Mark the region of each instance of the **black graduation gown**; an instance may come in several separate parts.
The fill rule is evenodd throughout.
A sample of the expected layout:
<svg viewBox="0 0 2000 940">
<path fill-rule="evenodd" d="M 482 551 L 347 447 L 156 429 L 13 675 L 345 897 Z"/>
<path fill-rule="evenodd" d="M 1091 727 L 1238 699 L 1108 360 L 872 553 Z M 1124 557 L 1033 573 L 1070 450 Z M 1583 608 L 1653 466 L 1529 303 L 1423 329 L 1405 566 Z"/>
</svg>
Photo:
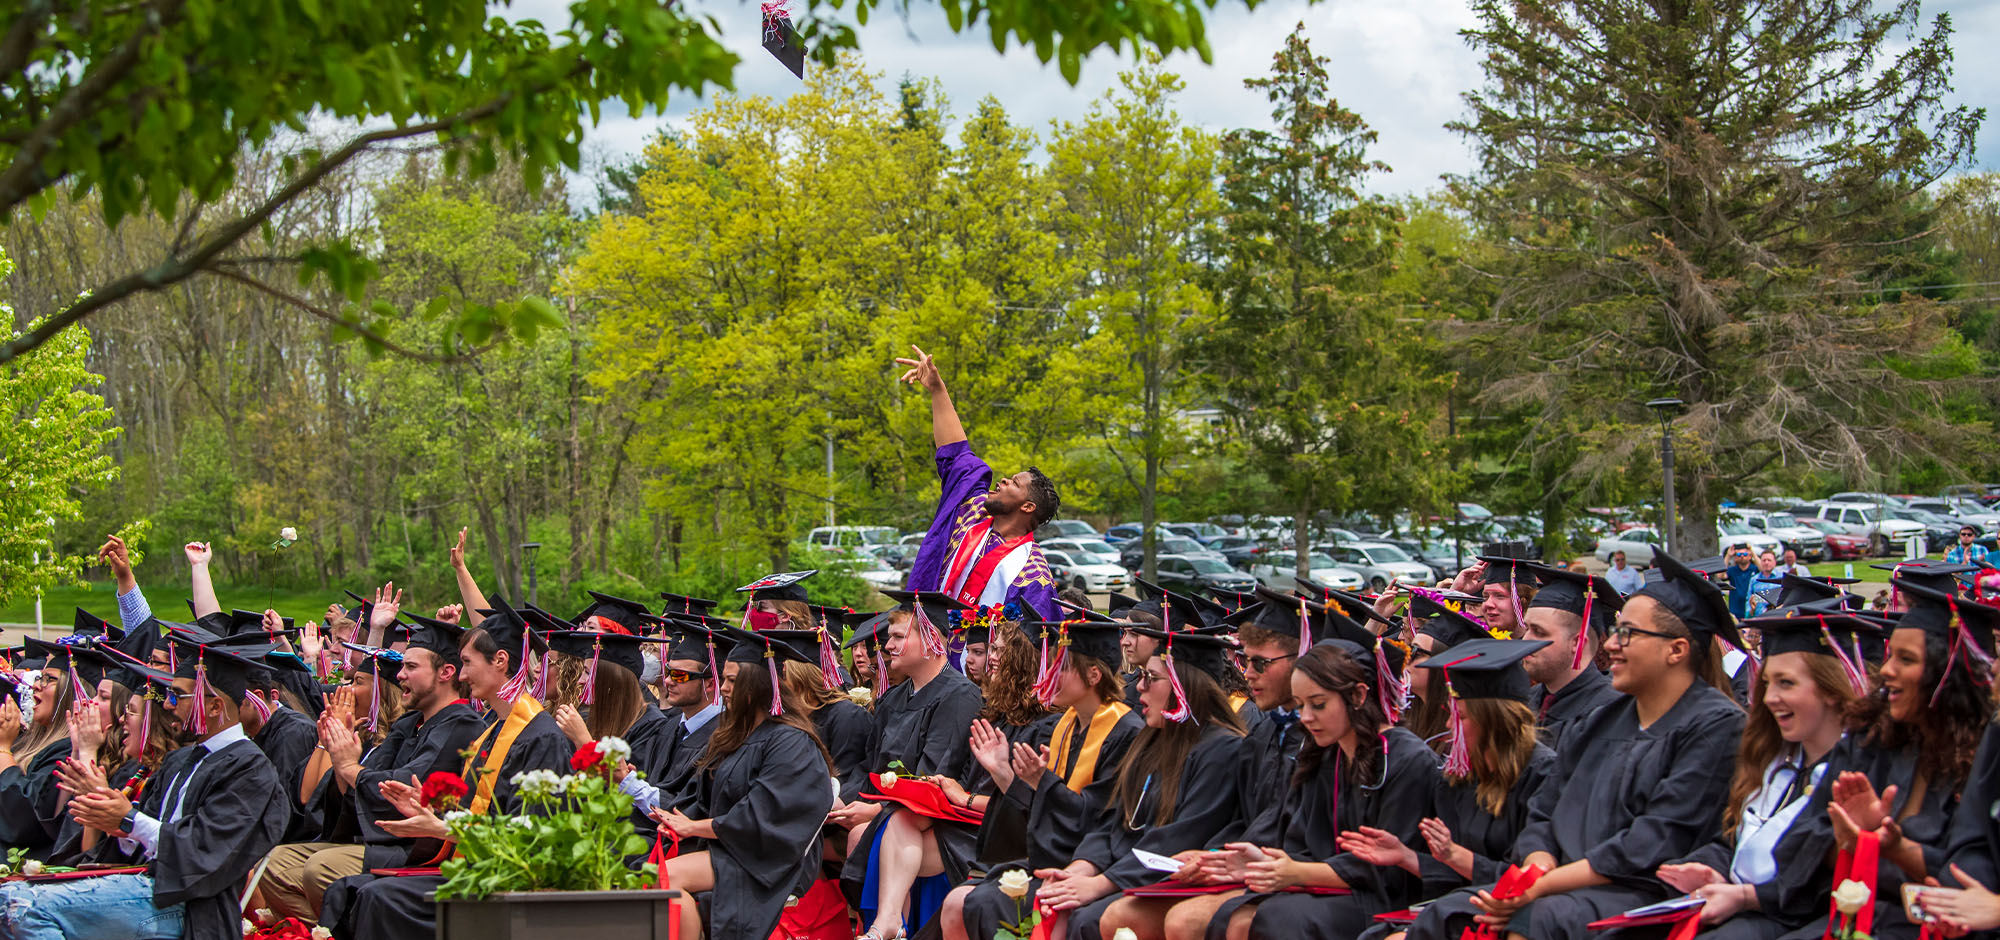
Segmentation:
<svg viewBox="0 0 2000 940">
<path fill-rule="evenodd" d="M 1130 822 L 1115 799 L 1107 801 L 1091 831 L 1080 841 L 1075 858 L 1091 862 L 1119 890 L 1073 912 L 1068 936 L 1082 940 L 1102 940 L 1097 925 L 1105 909 L 1120 896 L 1118 891 L 1158 881 L 1162 875 L 1145 867 L 1131 853 L 1135 847 L 1166 856 L 1205 846 L 1237 818 L 1244 738 L 1214 723 L 1208 723 L 1182 767 L 1173 818 L 1163 826 L 1152 823 L 1158 804 L 1157 791 L 1148 788 Z"/>
<path fill-rule="evenodd" d="M 1622 697 L 1611 684 L 1608 676 L 1593 667 L 1585 669 L 1558 693 L 1550 696 L 1543 685 L 1536 684 L 1531 688 L 1529 705 L 1538 715 L 1538 738 L 1556 750 L 1562 735 L 1568 727 L 1586 717 L 1600 707 Z"/>
<path fill-rule="evenodd" d="M 1942 880 L 1951 876 L 1946 863 L 1952 823 L 1960 808 L 1961 780 L 1927 780 L 1922 803 L 1913 809 L 1909 803 L 1916 775 L 1919 748 L 1914 743 L 1893 749 L 1871 746 L 1858 736 L 1848 736 L 1835 748 L 1828 762 L 1827 781 L 1839 773 L 1853 771 L 1865 774 L 1878 793 L 1893 785 L 1898 790 L 1891 813 L 1899 823 L 1904 838 L 1921 845 L 1927 873 Z M 1884 858 L 1879 864 L 1873 932 L 1874 940 L 1915 940 L 1920 928 L 1908 921 L 1900 898 L 1905 877 L 1898 866 Z M 1826 811 L 1832 786 L 1818 787 L 1802 817 L 1811 816 L 1815 827 L 1827 830 L 1825 845 L 1830 850 L 1834 844 Z"/>
<path fill-rule="evenodd" d="M 407 784 L 413 777 L 421 785 L 434 772 L 459 773 L 463 768 L 463 752 L 486 724 L 463 700 L 448 704 L 426 720 L 420 712 L 405 713 L 393 725 L 381 744 L 364 757 L 353 788 L 347 793 L 334 796 L 345 808 L 344 816 L 352 820 L 354 837 L 363 844 L 365 868 L 392 867 L 406 864 L 413 842 L 387 834 L 378 824 L 382 819 L 398 819 L 402 817 L 380 794 L 380 785 L 389 779 Z M 327 841 L 353 841 L 346 837 Z"/>
<path fill-rule="evenodd" d="M 1081 793 L 1072 789 L 1050 768 L 1033 789 L 1017 778 L 1005 793 L 988 804 L 989 820 L 1003 803 L 1024 817 L 1025 859 L 993 866 L 966 899 L 963 910 L 968 937 L 991 937 L 1002 923 L 1015 923 L 1019 918 L 1015 902 L 1000 892 L 995 879 L 1005 871 L 1018 868 L 1030 871 L 1062 867 L 1075 857 L 1078 845 L 1091 826 L 1101 819 L 1105 806 L 1115 794 L 1117 768 L 1145 724 L 1137 711 L 1129 711 L 1117 721 L 1099 748 L 1090 783 Z M 1084 748 L 1088 718 L 1069 738 L 1067 759 L 1051 754 L 1063 766 L 1075 766 Z"/>
<path fill-rule="evenodd" d="M 281 842 L 295 842 L 307 840 L 322 829 L 323 821 L 314 810 L 318 807 L 310 801 L 302 802 L 300 788 L 302 774 L 318 743 L 316 723 L 293 709 L 278 707 L 273 709 L 270 718 L 250 740 L 270 759 L 284 789 L 289 818 Z"/>
<path fill-rule="evenodd" d="M 179 748 L 166 758 L 142 800 L 141 811 L 160 820 L 168 809 L 165 800 L 170 790 L 185 789 L 180 816 L 170 823 L 163 822 L 153 868 L 153 902 L 157 908 L 186 903 L 185 940 L 239 940 L 241 934 L 240 892 L 252 868 L 276 846 L 289 820 L 285 789 L 268 757 L 250 741 L 238 741 L 200 759 L 187 783 L 175 784 L 202 750 L 200 745 Z"/>
<path fill-rule="evenodd" d="M 660 805 L 671 807 L 679 804 L 692 794 L 694 767 L 705 751 L 710 737 L 720 719 L 720 713 L 692 731 L 687 730 L 684 715 L 676 712 L 668 717 L 672 727 L 661 730 L 664 739 L 664 752 L 658 759 L 659 772 L 657 776 L 649 774 L 648 781 L 661 791 Z"/>
<path fill-rule="evenodd" d="M 1946 849 L 1948 862 L 1958 866 L 1989 890 L 2000 889 L 2000 724 L 1989 724 L 1985 730 L 1949 830 Z M 1948 868 L 1935 873 L 1944 884 L 1953 884 L 1956 880 Z"/>
<path fill-rule="evenodd" d="M 1375 914 L 1406 908 L 1422 898 L 1423 880 L 1399 867 L 1377 867 L 1337 848 L 1336 835 L 1365 826 L 1383 829 L 1410 845 L 1422 844 L 1419 822 L 1432 814 L 1432 798 L 1440 778 L 1435 753 L 1409 730 L 1395 726 L 1386 733 L 1387 751 L 1377 781 L 1357 780 L 1345 761 L 1332 760 L 1337 751 L 1327 754 L 1312 775 L 1287 790 L 1275 844 L 1296 860 L 1327 862 L 1352 891 L 1346 896 L 1317 896 L 1299 893 L 1248 894 L 1226 901 L 1211 921 L 1208 940 L 1224 940 L 1232 913 L 1246 904 L 1256 905 L 1249 932 L 1252 938 L 1349 940 L 1371 926 Z"/>
<path fill-rule="evenodd" d="M 1718 836 L 1745 715 L 1725 693 L 1696 680 L 1670 710 L 1648 728 L 1640 727 L 1634 701 L 1623 697 L 1570 725 L 1559 744 L 1557 768 L 1530 802 L 1530 822 L 1516 840 L 1512 861 L 1541 850 L 1554 856 L 1559 865 L 1585 858 L 1610 884 L 1547 897 L 1524 906 L 1508 925 L 1511 931 L 1542 940 L 1584 940 L 1587 923 L 1672 896 L 1673 892 L 1653 874 L 1660 865 L 1686 856 Z M 1469 900 L 1473 888 L 1465 888 L 1428 905 L 1410 929 L 1410 940 L 1454 940 L 1477 912 Z"/>
<path fill-rule="evenodd" d="M 989 798 L 981 824 L 973 832 L 973 841 L 967 859 L 978 863 L 981 869 L 1023 857 L 1027 851 L 1026 837 L 1027 807 L 1011 803 L 1001 798 L 989 773 L 968 751 L 967 764 L 954 778 L 972 794 Z M 1037 749 L 1047 747 L 1059 715 L 1047 714 L 1026 725 L 1016 726 L 996 725 L 1008 739 L 1010 754 L 1014 744 L 1024 744 Z"/>
<path fill-rule="evenodd" d="M 320 924 L 346 940 L 428 940 L 435 934 L 435 905 L 431 895 L 444 880 L 438 876 L 379 877 L 363 874 L 334 881 L 325 894 Z M 506 754 L 498 773 L 489 812 L 512 816 L 524 810 L 520 794 L 511 781 L 515 775 L 540 768 L 566 775 L 574 747 L 546 710 L 527 723 Z M 404 864 L 416 865 L 428 862 L 438 853 L 441 844 L 433 840 L 418 840 Z M 492 738 L 478 739 L 482 748 L 491 748 Z M 494 712 L 485 715 L 487 728 L 493 725 Z"/>
<path fill-rule="evenodd" d="M 1242 777 L 1238 790 L 1239 809 L 1234 823 L 1211 839 L 1207 848 L 1216 849 L 1229 842 L 1250 842 L 1262 845 L 1277 845 L 1284 822 L 1280 815 L 1296 767 L 1297 757 L 1307 736 L 1294 715 L 1283 721 L 1276 712 L 1260 713 L 1257 721 L 1250 725 L 1243 744 L 1244 758 L 1238 769 Z"/>
<path fill-rule="evenodd" d="M 715 888 L 708 898 L 706 937 L 716 940 L 767 940 L 777 925 L 788 897 L 803 896 L 820 874 L 820 830 L 834 797 L 831 773 L 817 743 L 805 731 L 767 720 L 751 732 L 740 747 L 697 771 L 691 816 L 711 819 L 717 838 L 704 842 L 715 874 Z"/>
<path fill-rule="evenodd" d="M 1472 875 L 1469 880 L 1430 855 L 1423 840 L 1407 844 L 1417 851 L 1424 884 L 1423 898 L 1434 898 L 1467 884 L 1495 883 L 1509 864 L 1518 835 L 1528 826 L 1532 797 L 1555 771 L 1558 758 L 1552 748 L 1539 744 L 1510 790 L 1498 816 L 1487 811 L 1477 800 L 1477 785 L 1470 780 L 1454 785 L 1439 773 L 1433 794 L 1434 814 L 1451 829 L 1453 840 L 1471 850 L 1474 858 Z"/>
<path fill-rule="evenodd" d="M 877 773 L 888 771 L 891 761 L 901 761 L 901 774 L 913 776 L 946 775 L 961 780 L 970 758 L 970 727 L 984 705 L 979 688 L 960 672 L 947 668 L 919 691 L 907 680 L 888 691 L 876 705 L 867 771 Z M 931 828 L 947 874 L 953 882 L 964 880 L 976 845 L 976 826 L 939 821 Z M 858 903 L 865 884 L 871 851 L 856 851 L 847 858 L 841 874 L 842 887 L 851 901 Z M 881 827 L 899 808 L 888 805 L 868 824 L 861 846 L 875 845 Z M 842 788 L 842 801 L 853 801 L 868 783 L 866 772 L 857 774 Z"/>
<path fill-rule="evenodd" d="M 668 717 L 653 705 L 647 705 L 622 736 L 633 751 L 628 760 L 637 772 L 642 772 L 649 783 L 656 781 L 656 775 L 662 772 L 672 738 L 679 730 L 678 723 Z M 657 823 L 649 816 L 641 813 L 635 808 L 630 817 L 636 830 L 650 840 L 657 830 Z"/>
<path fill-rule="evenodd" d="M 1830 902 L 1833 869 L 1828 861 L 1837 846 L 1823 801 L 1814 802 L 1813 793 L 1831 790 L 1831 778 L 1823 774 L 1811 793 L 1795 798 L 1806 803 L 1789 822 L 1772 851 L 1777 876 L 1754 885 L 1758 910 L 1741 912 L 1720 924 L 1703 930 L 1697 936 L 1710 940 L 1774 940 L 1781 937 L 1821 937 Z M 1729 879 L 1741 833 L 1724 834 L 1683 861 L 1705 864 Z M 1828 762 L 1826 773 L 1837 773 Z"/>
<path fill-rule="evenodd" d="M 27 766 L 11 766 L 0 772 L 0 848 L 28 848 L 28 858 L 47 861 L 59 835 L 65 813 L 57 807 L 61 794 L 54 772 L 57 763 L 72 753 L 70 740 L 64 739 L 45 746 Z"/>
<path fill-rule="evenodd" d="M 843 791 L 860 776 L 864 774 L 868 759 L 874 720 L 870 712 L 848 699 L 840 697 L 813 713 L 812 721 L 821 740 L 832 757 L 834 774 L 840 779 Z"/>
</svg>

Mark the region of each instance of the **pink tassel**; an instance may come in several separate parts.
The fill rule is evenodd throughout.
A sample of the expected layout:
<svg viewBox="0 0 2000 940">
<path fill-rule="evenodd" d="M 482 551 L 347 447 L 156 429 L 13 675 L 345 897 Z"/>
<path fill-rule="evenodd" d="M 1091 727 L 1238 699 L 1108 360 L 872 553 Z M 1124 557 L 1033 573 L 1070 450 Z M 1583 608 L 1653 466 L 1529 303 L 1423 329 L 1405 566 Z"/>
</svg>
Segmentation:
<svg viewBox="0 0 2000 940">
<path fill-rule="evenodd" d="M 151 735 L 155 696 L 152 690 L 149 686 L 143 696 L 141 737 L 141 753 L 145 754 L 145 743 L 150 741 Z"/>
<path fill-rule="evenodd" d="M 582 704 L 594 704 L 595 698 L 595 686 L 598 668 L 601 657 L 601 640 L 593 642 L 593 652 L 587 667 L 583 682 L 584 686 L 580 700 Z"/>
<path fill-rule="evenodd" d="M 1955 630 L 1951 638 L 1949 654 L 1938 685 L 1930 700 L 1931 705 L 1935 705 L 1945 686 L 1945 679 L 1961 649 L 1965 651 L 1972 677 L 1978 685 L 1987 686 L 1991 684 L 1991 670 L 1992 658 L 1981 649 L 1965 625 L 1962 615 L 1958 611 L 1955 598 L 1948 595 L 1947 603 L 1951 611 Z"/>
<path fill-rule="evenodd" d="M 1584 664 L 1588 642 L 1595 592 L 1586 584 L 1582 624 L 1578 631 L 1574 646 L 1572 662 L 1570 667 L 1572 671 L 1580 670 Z"/>
<path fill-rule="evenodd" d="M 1516 618 L 1515 622 L 1517 629 L 1524 619 L 1524 610 L 1520 598 L 1516 581 L 1517 566 L 1509 564 L 1509 578 L 1510 600 Z"/>
<path fill-rule="evenodd" d="M 772 689 L 769 713 L 773 717 L 783 715 L 781 689 L 781 682 L 777 665 L 775 652 L 767 647 L 765 654 Z"/>
<path fill-rule="evenodd" d="M 875 696 L 878 700 L 887 691 L 886 667 L 878 646 L 870 644 L 865 655 L 871 656 L 874 664 L 874 679 L 873 683 Z"/>
<path fill-rule="evenodd" d="M 1378 696 L 1386 718 L 1392 724 L 1400 721 L 1408 692 L 1407 685 L 1391 670 L 1384 647 L 1384 643 L 1378 636 L 1374 645 L 1374 654 Z"/>
<path fill-rule="evenodd" d="M 1846 650 L 1839 646 L 1826 624 L 1824 615 L 1819 615 L 1819 620 L 1823 638 L 1832 650 L 1853 690 L 1860 695 L 1867 694 L 1867 681 L 1865 672 L 1859 667 L 1857 659 L 1851 659 Z M 1755 688 L 1754 682 L 1750 688 Z"/>
<path fill-rule="evenodd" d="M 721 685 L 722 677 L 716 661 L 716 650 L 712 634 L 707 636 L 705 645 L 707 652 L 709 677 L 715 688 L 714 704 L 722 705 Z"/>
<path fill-rule="evenodd" d="M 259 716 L 260 724 L 268 723 L 271 716 L 271 708 L 261 695 L 252 690 L 246 692 L 245 702 L 248 707 Z M 375 720 L 374 706 L 371 704 L 370 727 L 373 731 Z"/>
<path fill-rule="evenodd" d="M 1046 707 L 1052 705 L 1061 683 L 1060 675 L 1067 663 L 1067 652 L 1070 642 L 1067 622 L 1061 628 L 1055 657 L 1051 660 L 1047 654 L 1045 635 L 1042 653 L 1042 663 L 1037 674 L 1037 679 L 1032 690 L 1038 701 Z"/>
<path fill-rule="evenodd" d="M 533 673 L 529 666 L 528 654 L 530 650 L 530 634 L 524 628 L 523 645 L 516 671 L 499 691 L 499 697 L 503 700 L 511 702 L 515 701 L 529 685 L 529 681 Z"/>
<path fill-rule="evenodd" d="M 197 735 L 203 735 L 207 734 L 206 701 L 208 694 L 208 684 L 206 680 L 205 664 L 198 655 L 194 693 L 196 697 L 196 704 L 194 714 L 194 730 Z"/>
<path fill-rule="evenodd" d="M 331 653 L 327 648 L 322 647 L 317 655 L 315 664 L 317 677 L 323 680 L 331 677 L 333 673 Z"/>
<path fill-rule="evenodd" d="M 72 707 L 95 697 L 93 692 L 85 687 L 75 669 L 74 658 L 72 653 L 69 671 L 69 676 L 71 683 Z"/>
<path fill-rule="evenodd" d="M 1449 699 L 1449 712 L 1448 727 L 1452 737 L 1452 743 L 1441 771 L 1448 777 L 1465 778 L 1470 776 L 1470 768 L 1468 736 L 1460 698 L 1452 687 L 1448 672 L 1446 682 Z"/>
<path fill-rule="evenodd" d="M 1310 616 L 1306 599 L 1301 596 L 1299 611 L 1299 637 L 1298 654 L 1301 658 L 1308 653 L 1312 644 L 1310 625 Z"/>
<path fill-rule="evenodd" d="M 170 641 L 167 644 L 167 649 L 169 664 L 169 672 L 177 672 L 178 668 L 177 659 L 177 653 L 175 644 Z"/>
<path fill-rule="evenodd" d="M 822 615 L 819 631 L 819 661 L 824 687 L 830 689 L 839 689 L 839 658 L 837 649 L 833 643 L 829 626 Z"/>
<path fill-rule="evenodd" d="M 941 632 L 928 617 L 921 602 L 914 605 L 920 637 L 926 657 L 934 658 L 946 655 L 948 646 Z"/>
</svg>

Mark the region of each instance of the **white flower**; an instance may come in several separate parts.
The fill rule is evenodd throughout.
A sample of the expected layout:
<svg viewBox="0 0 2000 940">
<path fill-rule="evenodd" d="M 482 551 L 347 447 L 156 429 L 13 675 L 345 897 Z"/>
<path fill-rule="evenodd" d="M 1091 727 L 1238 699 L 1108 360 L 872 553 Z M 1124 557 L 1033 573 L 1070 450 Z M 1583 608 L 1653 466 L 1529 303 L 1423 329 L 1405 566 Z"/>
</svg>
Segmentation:
<svg viewBox="0 0 2000 940">
<path fill-rule="evenodd" d="M 784 907 L 789 908 L 795 907 L 799 903 L 799 899 L 797 895 L 788 895 Z"/>
<path fill-rule="evenodd" d="M 866 708 L 872 705 L 874 698 L 872 690 L 865 687 L 857 687 L 847 690 L 846 694 L 849 700 L 859 706 Z"/>
<path fill-rule="evenodd" d="M 1112 940 L 1136 940 L 1136 935 L 1132 929 L 1128 927 L 1120 927 L 1113 934 Z"/>
<path fill-rule="evenodd" d="M 241 932 L 242 936 L 248 937 L 256 931 L 256 926 L 248 919 L 241 919 Z"/>
<path fill-rule="evenodd" d="M 468 817 L 471 815 L 468 810 L 450 810 L 442 818 L 445 823 L 449 824 Z"/>
<path fill-rule="evenodd" d="M 1834 892 L 1833 897 L 1836 907 L 1841 913 L 1852 916 L 1858 913 L 1870 902 L 1872 893 L 1867 885 L 1857 880 L 1850 879 L 1842 882 Z"/>
<path fill-rule="evenodd" d="M 889 771 L 879 775 L 880 783 L 881 787 L 886 790 L 896 785 L 899 775 L 894 771 Z"/>
<path fill-rule="evenodd" d="M 31 876 L 41 874 L 43 870 L 44 866 L 43 862 L 33 859 L 28 859 L 21 864 L 21 874 Z"/>
<path fill-rule="evenodd" d="M 597 741 L 599 753 L 612 760 L 614 764 L 627 761 L 632 753 L 632 748 L 624 739 L 614 736 L 607 736 Z"/>
<path fill-rule="evenodd" d="M 509 817 L 508 821 L 512 825 L 523 828 L 533 827 L 534 822 L 530 817 L 524 815 Z"/>
<path fill-rule="evenodd" d="M 567 789 L 570 778 L 559 776 L 553 771 L 545 769 L 537 769 L 516 774 L 510 781 L 524 795 L 545 796 L 562 794 Z"/>
<path fill-rule="evenodd" d="M 279 539 L 286 541 L 296 541 L 298 538 L 297 530 L 293 527 L 287 526 L 280 529 Z"/>
<path fill-rule="evenodd" d="M 330 929 L 322 926 L 317 926 L 312 929 L 310 936 L 314 940 L 330 940 L 332 933 Z"/>
<path fill-rule="evenodd" d="M 998 880 L 999 889 L 1006 896 L 1017 900 L 1023 898 L 1027 895 L 1030 884 L 1030 877 L 1027 872 L 1019 869 L 1014 869 L 1006 872 Z"/>
</svg>

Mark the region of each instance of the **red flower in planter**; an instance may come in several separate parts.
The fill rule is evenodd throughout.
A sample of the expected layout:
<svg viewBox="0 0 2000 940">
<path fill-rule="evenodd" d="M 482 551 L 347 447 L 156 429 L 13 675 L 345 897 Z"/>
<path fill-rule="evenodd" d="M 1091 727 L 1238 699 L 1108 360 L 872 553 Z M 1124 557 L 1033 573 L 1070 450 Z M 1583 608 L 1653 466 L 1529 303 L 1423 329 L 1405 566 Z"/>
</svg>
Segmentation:
<svg viewBox="0 0 2000 940">
<path fill-rule="evenodd" d="M 603 758 L 597 742 L 592 742 L 576 750 L 570 762 L 572 770 L 581 772 L 597 769 Z"/>
<path fill-rule="evenodd" d="M 460 800 L 468 794 L 469 790 L 464 780 L 456 774 L 441 771 L 432 773 L 421 786 L 421 797 L 425 806 L 435 809 L 454 809 Z"/>
</svg>

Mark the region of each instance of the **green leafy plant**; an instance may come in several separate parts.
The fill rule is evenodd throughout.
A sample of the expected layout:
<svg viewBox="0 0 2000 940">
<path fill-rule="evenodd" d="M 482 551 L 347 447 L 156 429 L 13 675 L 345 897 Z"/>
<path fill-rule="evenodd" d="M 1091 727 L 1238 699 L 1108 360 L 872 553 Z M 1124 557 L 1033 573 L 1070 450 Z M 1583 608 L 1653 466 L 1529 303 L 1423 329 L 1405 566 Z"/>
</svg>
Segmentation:
<svg viewBox="0 0 2000 940">
<path fill-rule="evenodd" d="M 645 853 L 651 846 L 630 826 L 631 800 L 611 783 L 611 773 L 620 760 L 629 758 L 630 746 L 616 737 L 606 737 L 579 751 L 569 776 L 542 769 L 519 774 L 512 781 L 523 795 L 524 811 L 521 815 L 474 814 L 453 810 L 443 816 L 457 842 L 457 854 L 441 866 L 445 880 L 436 893 L 439 899 L 480 899 L 498 892 L 614 890 L 643 888 L 655 882 L 658 868 L 650 862 L 636 870 L 626 866 L 625 858 Z"/>
</svg>

